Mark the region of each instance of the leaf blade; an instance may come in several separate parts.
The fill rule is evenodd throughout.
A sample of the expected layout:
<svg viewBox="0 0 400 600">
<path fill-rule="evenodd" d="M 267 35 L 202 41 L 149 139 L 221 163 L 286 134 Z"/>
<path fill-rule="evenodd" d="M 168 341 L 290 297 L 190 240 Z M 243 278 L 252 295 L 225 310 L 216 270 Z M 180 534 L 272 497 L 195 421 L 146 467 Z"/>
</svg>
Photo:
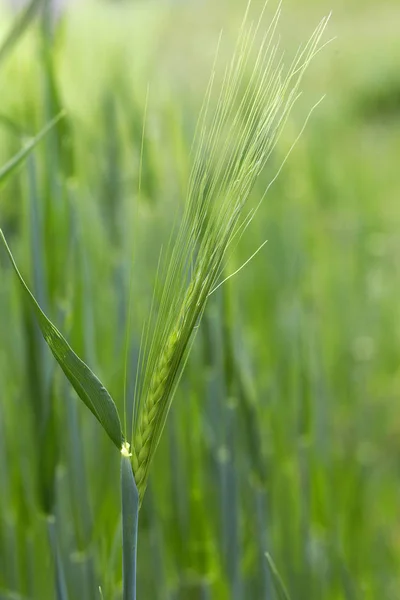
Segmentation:
<svg viewBox="0 0 400 600">
<path fill-rule="evenodd" d="M 41 333 L 55 358 L 78 395 L 85 404 L 98 420 L 117 448 L 121 449 L 124 440 L 117 408 L 109 393 L 97 377 L 90 369 L 76 354 L 62 335 L 43 312 L 19 271 L 3 233 L 0 228 L 0 236 L 16 274 L 34 311 Z"/>
<path fill-rule="evenodd" d="M 19 166 L 35 147 L 60 120 L 64 116 L 64 112 L 61 112 L 53 119 L 34 137 L 29 140 L 24 147 L 20 150 L 7 162 L 0 168 L 0 184 Z"/>
<path fill-rule="evenodd" d="M 275 564 L 270 554 L 267 552 L 265 554 L 270 572 L 272 576 L 274 586 L 280 600 L 290 600 L 289 594 L 281 577 Z"/>
</svg>

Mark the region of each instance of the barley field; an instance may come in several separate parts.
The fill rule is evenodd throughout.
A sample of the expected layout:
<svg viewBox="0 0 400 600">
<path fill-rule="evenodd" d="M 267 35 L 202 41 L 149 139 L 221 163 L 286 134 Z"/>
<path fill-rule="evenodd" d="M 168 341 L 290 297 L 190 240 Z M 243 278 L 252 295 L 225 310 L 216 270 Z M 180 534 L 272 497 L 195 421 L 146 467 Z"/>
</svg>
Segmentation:
<svg viewBox="0 0 400 600">
<path fill-rule="evenodd" d="M 397 0 L 287 0 L 280 6 L 277 1 L 248 0 L 95 0 L 63 2 L 0 2 L 0 483 L 0 600 L 399 600 L 400 581 L 400 7 Z"/>
</svg>

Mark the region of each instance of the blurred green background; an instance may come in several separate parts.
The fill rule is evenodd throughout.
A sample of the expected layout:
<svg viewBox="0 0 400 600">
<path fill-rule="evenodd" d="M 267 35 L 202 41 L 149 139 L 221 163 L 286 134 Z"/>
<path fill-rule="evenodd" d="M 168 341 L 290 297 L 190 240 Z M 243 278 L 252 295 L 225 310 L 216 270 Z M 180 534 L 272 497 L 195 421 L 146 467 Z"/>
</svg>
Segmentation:
<svg viewBox="0 0 400 600">
<path fill-rule="evenodd" d="M 259 199 L 301 128 L 311 106 L 326 94 L 232 259 L 232 272 L 267 238 L 269 242 L 244 270 L 214 294 L 203 320 L 156 457 L 141 514 L 138 561 L 138 598 L 166 600 L 280 599 L 266 556 L 269 552 L 292 600 L 397 600 L 400 587 L 400 300 L 400 7 L 397 0 L 285 0 L 280 26 L 283 47 L 290 57 L 327 12 L 334 10 L 325 38 L 338 37 L 316 57 L 305 79 L 303 96 L 253 196 Z M 224 32 L 221 55 L 229 58 L 246 3 L 242 1 L 74 1 L 58 21 L 41 16 L 0 64 L 0 166 L 64 107 L 66 116 L 0 189 L 0 223 L 22 271 L 41 304 L 80 355 L 102 379 L 122 410 L 125 342 L 133 242 L 132 341 L 128 386 L 132 398 L 142 325 L 149 309 L 161 243 L 169 238 L 172 210 L 183 201 L 190 167 L 190 146 L 221 28 Z M 0 252 L 0 599 L 121 599 L 119 456 L 87 409 L 75 397 L 41 339 L 5 255 Z M 3 4 L 0 14 L 0 33 L 3 39 L 15 16 Z M 144 120 L 141 195 L 138 190 Z M 267 9 L 272 15 L 277 3 L 271 1 Z M 264 2 L 254 2 L 255 14 Z"/>
</svg>

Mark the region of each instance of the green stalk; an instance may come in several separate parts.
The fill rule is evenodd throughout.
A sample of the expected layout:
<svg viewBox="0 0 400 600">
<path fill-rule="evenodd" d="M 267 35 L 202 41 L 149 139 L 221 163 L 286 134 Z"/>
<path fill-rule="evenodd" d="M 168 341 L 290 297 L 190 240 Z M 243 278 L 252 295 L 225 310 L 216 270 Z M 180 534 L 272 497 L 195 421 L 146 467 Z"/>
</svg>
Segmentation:
<svg viewBox="0 0 400 600">
<path fill-rule="evenodd" d="M 54 560 L 55 584 L 56 600 L 68 600 L 68 595 L 65 574 L 58 544 L 58 537 L 55 518 L 52 516 L 46 518 L 47 527 L 50 545 L 51 547 Z"/>
<path fill-rule="evenodd" d="M 136 578 L 137 556 L 137 538 L 138 526 L 139 504 L 139 496 L 132 470 L 131 461 L 129 455 L 129 448 L 125 445 L 122 450 L 121 471 L 122 518 L 122 539 L 123 561 L 123 600 L 136 600 Z"/>
<path fill-rule="evenodd" d="M 79 563 L 82 580 L 86 593 L 81 595 L 86 599 L 94 597 L 96 577 L 93 554 L 90 546 L 92 538 L 93 520 L 89 500 L 89 494 L 85 468 L 84 453 L 80 426 L 79 422 L 77 401 L 70 389 L 64 389 L 70 400 L 66 404 L 66 409 L 68 444 L 70 450 L 70 458 L 68 465 L 70 496 L 74 527 L 76 551 L 79 556 Z"/>
</svg>

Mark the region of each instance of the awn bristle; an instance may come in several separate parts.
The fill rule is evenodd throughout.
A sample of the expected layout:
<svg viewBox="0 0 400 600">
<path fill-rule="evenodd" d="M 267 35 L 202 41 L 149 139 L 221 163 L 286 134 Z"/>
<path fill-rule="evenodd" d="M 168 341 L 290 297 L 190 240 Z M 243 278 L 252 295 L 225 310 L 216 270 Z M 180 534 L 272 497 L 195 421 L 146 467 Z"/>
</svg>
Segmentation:
<svg viewBox="0 0 400 600">
<path fill-rule="evenodd" d="M 277 144 L 290 112 L 299 96 L 299 86 L 309 62 L 321 48 L 319 44 L 328 20 L 323 19 L 304 48 L 299 51 L 285 75 L 282 60 L 277 60 L 278 44 L 275 38 L 280 9 L 278 9 L 256 52 L 257 41 L 263 20 L 247 26 L 247 16 L 242 26 L 234 56 L 225 72 L 216 107 L 210 120 L 211 95 L 215 73 L 213 73 L 196 131 L 195 150 L 182 221 L 167 262 L 159 308 L 153 326 L 150 348 L 144 347 L 145 363 L 135 402 L 134 431 L 132 449 L 132 466 L 141 501 L 146 489 L 149 467 L 160 438 L 176 387 L 189 352 L 194 331 L 203 313 L 208 297 L 220 280 L 233 241 L 239 239 L 255 215 L 259 204 L 255 208 L 244 210 L 254 184 Z"/>
</svg>

